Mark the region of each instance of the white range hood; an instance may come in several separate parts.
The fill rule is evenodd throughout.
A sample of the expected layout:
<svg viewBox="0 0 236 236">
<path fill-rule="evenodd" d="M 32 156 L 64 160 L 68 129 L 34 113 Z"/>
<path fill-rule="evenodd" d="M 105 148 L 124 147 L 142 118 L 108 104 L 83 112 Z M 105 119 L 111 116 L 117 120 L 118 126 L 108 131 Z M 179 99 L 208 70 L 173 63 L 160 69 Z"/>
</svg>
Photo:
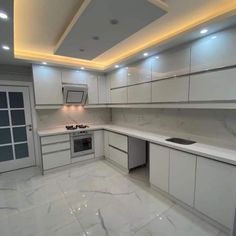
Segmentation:
<svg viewBox="0 0 236 236">
<path fill-rule="evenodd" d="M 88 86 L 84 84 L 80 84 L 76 85 L 63 85 L 63 94 L 64 104 L 71 105 L 85 105 L 87 98 L 88 90 Z"/>
</svg>

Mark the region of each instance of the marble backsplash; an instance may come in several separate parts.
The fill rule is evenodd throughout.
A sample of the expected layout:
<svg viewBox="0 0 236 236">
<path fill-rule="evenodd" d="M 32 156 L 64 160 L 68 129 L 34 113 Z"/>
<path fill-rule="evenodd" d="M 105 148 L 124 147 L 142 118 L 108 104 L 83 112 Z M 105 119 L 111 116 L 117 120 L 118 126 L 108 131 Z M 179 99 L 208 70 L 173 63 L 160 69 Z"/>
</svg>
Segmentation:
<svg viewBox="0 0 236 236">
<path fill-rule="evenodd" d="M 85 109 L 81 107 L 71 106 L 72 107 L 67 106 L 69 107 L 64 107 L 60 109 L 55 110 L 37 110 L 37 123 L 38 129 L 44 129 L 62 126 L 69 124 L 83 123 L 88 124 L 105 124 L 110 123 L 111 119 L 111 114 L 110 109 L 101 108 L 97 109 Z"/>
<path fill-rule="evenodd" d="M 115 124 L 152 132 L 157 132 L 164 135 L 176 136 L 195 140 L 199 142 L 203 142 L 207 144 L 211 144 L 236 149 L 236 110 L 216 110 L 194 109 L 112 109 L 112 123 Z"/>
</svg>

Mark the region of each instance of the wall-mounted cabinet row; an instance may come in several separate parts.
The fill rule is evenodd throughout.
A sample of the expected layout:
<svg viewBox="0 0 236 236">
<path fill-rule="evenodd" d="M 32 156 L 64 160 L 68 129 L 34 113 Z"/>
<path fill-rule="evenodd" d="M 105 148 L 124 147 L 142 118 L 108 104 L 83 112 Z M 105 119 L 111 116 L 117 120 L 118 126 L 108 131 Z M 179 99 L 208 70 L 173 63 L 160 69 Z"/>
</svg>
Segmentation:
<svg viewBox="0 0 236 236">
<path fill-rule="evenodd" d="M 236 69 L 232 67 L 236 65 L 236 52 L 235 48 L 236 34 L 236 29 L 235 27 L 199 39 L 190 43 L 178 46 L 165 51 L 156 56 L 139 61 L 109 73 L 105 76 L 93 72 L 69 70 L 38 66 L 33 66 L 33 71 L 35 95 L 36 105 L 42 106 L 47 105 L 57 105 L 59 106 L 63 104 L 62 93 L 62 83 L 79 84 L 88 84 L 88 104 L 114 104 L 161 103 L 198 102 L 227 102 L 236 100 L 236 81 L 235 77 Z"/>
<path fill-rule="evenodd" d="M 154 186 L 162 190 L 191 207 L 202 213 L 221 224 L 230 229 L 232 229 L 236 204 L 235 200 L 236 198 L 236 187 L 235 183 L 236 175 L 236 167 L 231 165 L 212 160 L 202 157 L 165 147 L 155 144 L 150 144 L 150 183 Z"/>
</svg>

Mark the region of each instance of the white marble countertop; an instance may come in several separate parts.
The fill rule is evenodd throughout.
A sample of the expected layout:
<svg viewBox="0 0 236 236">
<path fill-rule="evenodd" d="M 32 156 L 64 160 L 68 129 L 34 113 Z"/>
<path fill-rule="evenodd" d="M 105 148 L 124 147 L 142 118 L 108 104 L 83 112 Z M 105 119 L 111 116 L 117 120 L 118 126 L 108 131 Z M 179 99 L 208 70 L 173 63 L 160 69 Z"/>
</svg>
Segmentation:
<svg viewBox="0 0 236 236">
<path fill-rule="evenodd" d="M 162 145 L 179 150 L 191 153 L 197 155 L 220 161 L 231 164 L 236 166 L 236 150 L 229 149 L 215 146 L 201 143 L 197 143 L 190 145 L 183 145 L 170 142 L 165 140 L 170 136 L 165 136 L 155 133 L 147 132 L 120 126 L 112 125 L 92 125 L 85 130 L 100 130 L 102 129 L 115 132 L 129 136 L 135 137 L 141 139 Z M 78 132 L 78 130 L 74 130 L 70 131 L 67 130 L 63 127 L 54 128 L 45 130 L 38 131 L 38 135 L 42 137 L 52 135 L 69 133 Z"/>
</svg>

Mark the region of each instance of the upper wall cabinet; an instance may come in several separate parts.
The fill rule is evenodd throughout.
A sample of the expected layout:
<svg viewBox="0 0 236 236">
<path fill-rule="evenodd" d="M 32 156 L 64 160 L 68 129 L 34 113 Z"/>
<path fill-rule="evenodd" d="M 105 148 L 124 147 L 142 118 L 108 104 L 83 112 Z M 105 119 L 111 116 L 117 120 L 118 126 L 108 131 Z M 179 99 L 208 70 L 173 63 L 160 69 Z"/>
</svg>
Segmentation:
<svg viewBox="0 0 236 236">
<path fill-rule="evenodd" d="M 125 68 L 120 68 L 122 69 L 117 69 L 119 70 L 114 71 L 109 75 L 111 88 L 113 88 L 125 86 L 127 85 L 127 69 Z"/>
<path fill-rule="evenodd" d="M 102 76 L 98 76 L 98 102 L 99 104 L 103 104 L 107 103 L 107 94 L 106 81 L 106 77 Z"/>
<path fill-rule="evenodd" d="M 78 84 L 86 84 L 87 82 L 88 72 L 83 71 L 69 70 L 63 70 L 62 73 L 62 81 L 63 83 Z"/>
<path fill-rule="evenodd" d="M 97 75 L 90 73 L 89 72 L 87 77 L 88 91 L 88 104 L 97 104 L 99 103 L 98 98 L 98 79 Z"/>
<path fill-rule="evenodd" d="M 153 57 L 152 64 L 152 80 L 156 80 L 170 77 L 180 75 L 188 74 L 190 70 L 190 46 L 189 44 L 185 45 L 179 46 L 166 51 L 155 57 Z"/>
<path fill-rule="evenodd" d="M 235 69 L 230 69 L 224 70 L 207 72 L 193 75 L 190 76 L 190 95 L 189 97 L 190 101 L 227 101 L 236 100 L 236 69 L 234 68 Z"/>
<path fill-rule="evenodd" d="M 128 85 L 136 84 L 139 83 L 144 82 L 151 81 L 151 63 L 152 59 L 150 58 L 148 58 L 148 59 L 140 61 L 136 63 L 129 65 L 129 67 L 127 67 L 127 71 Z"/>
<path fill-rule="evenodd" d="M 62 89 L 61 72 L 59 69 L 51 67 L 35 65 L 34 64 L 32 68 L 33 70 L 33 77 L 34 83 L 35 99 L 36 105 L 62 105 L 63 103 Z"/>
<path fill-rule="evenodd" d="M 160 80 L 159 80 L 152 82 L 152 102 L 187 102 L 188 100 L 189 80 L 189 76 L 185 76 L 181 77 L 178 77 Z"/>
<path fill-rule="evenodd" d="M 206 70 L 223 67 L 225 66 L 236 65 L 236 52 L 235 48 L 236 36 L 236 28 L 232 28 L 234 29 L 230 29 L 216 33 L 193 42 L 192 46 L 191 55 L 191 72 L 201 71 Z"/>
</svg>

